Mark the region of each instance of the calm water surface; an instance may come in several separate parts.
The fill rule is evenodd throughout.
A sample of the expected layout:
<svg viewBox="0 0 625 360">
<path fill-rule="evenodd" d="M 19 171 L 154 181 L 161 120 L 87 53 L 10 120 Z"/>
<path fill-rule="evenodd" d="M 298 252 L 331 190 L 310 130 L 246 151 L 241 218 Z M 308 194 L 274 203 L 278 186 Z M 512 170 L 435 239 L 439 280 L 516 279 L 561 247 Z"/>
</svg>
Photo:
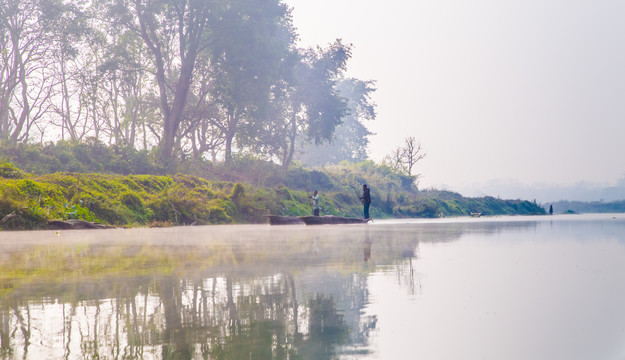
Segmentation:
<svg viewBox="0 0 625 360">
<path fill-rule="evenodd" d="M 625 214 L 604 214 L 595 215 L 392 221 L 380 221 L 367 225 L 331 226 L 217 226 L 127 230 L 12 232 L 0 232 L 0 359 L 500 359 L 590 359 L 625 360 Z"/>
</svg>

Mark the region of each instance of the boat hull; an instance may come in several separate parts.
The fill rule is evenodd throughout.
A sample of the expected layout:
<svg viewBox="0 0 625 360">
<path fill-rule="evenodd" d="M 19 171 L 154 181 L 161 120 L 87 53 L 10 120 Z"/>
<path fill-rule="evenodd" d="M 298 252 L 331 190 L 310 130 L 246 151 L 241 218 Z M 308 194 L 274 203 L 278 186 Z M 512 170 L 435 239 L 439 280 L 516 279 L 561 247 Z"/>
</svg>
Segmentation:
<svg viewBox="0 0 625 360">
<path fill-rule="evenodd" d="M 304 224 L 304 223 L 299 217 L 293 216 L 286 216 L 270 215 L 265 216 L 268 218 L 270 225 L 293 225 Z"/>
<path fill-rule="evenodd" d="M 321 225 L 344 224 L 364 224 L 370 221 L 370 219 L 357 218 L 347 217 L 343 217 L 328 215 L 326 216 L 306 216 L 298 217 L 307 225 Z"/>
</svg>

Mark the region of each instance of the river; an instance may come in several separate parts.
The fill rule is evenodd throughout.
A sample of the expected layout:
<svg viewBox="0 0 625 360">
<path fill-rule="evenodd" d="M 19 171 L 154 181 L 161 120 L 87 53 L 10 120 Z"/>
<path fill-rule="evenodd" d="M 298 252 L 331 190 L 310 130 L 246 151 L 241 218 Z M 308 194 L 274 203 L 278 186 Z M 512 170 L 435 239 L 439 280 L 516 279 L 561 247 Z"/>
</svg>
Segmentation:
<svg viewBox="0 0 625 360">
<path fill-rule="evenodd" d="M 625 213 L 528 217 L 463 218 L 423 220 L 379 220 L 366 225 L 303 226 L 240 225 L 137 229 L 13 232 L 0 232 L 0 359 L 482 359 L 625 359 Z"/>
</svg>

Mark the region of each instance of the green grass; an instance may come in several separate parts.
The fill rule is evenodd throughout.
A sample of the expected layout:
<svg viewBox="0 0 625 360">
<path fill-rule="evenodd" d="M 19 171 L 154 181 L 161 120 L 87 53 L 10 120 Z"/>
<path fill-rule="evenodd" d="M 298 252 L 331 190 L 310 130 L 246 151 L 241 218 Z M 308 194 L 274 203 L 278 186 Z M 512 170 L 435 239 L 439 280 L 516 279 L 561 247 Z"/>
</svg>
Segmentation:
<svg viewBox="0 0 625 360">
<path fill-rule="evenodd" d="M 535 203 L 521 200 L 502 200 L 491 197 L 469 198 L 447 191 L 419 191 L 414 184 L 414 178 L 398 175 L 388 168 L 368 161 L 356 164 L 344 162 L 338 165 L 312 170 L 293 168 L 281 177 L 273 180 L 272 186 L 260 186 L 247 183 L 212 180 L 187 174 L 165 175 L 130 175 L 64 172 L 39 175 L 29 174 L 9 163 L 0 164 L 0 220 L 11 213 L 15 216 L 1 225 L 3 230 L 45 228 L 48 219 L 78 219 L 118 226 L 159 226 L 201 224 L 263 223 L 267 214 L 298 216 L 312 215 L 312 209 L 308 197 L 313 188 L 320 191 L 321 215 L 361 216 L 362 206 L 358 198 L 359 186 L 366 182 L 372 190 L 372 216 L 377 218 L 394 217 L 466 216 L 477 211 L 484 215 L 545 214 L 544 209 Z M 275 169 L 265 164 L 271 174 Z M 257 164 L 255 172 L 263 167 Z"/>
</svg>

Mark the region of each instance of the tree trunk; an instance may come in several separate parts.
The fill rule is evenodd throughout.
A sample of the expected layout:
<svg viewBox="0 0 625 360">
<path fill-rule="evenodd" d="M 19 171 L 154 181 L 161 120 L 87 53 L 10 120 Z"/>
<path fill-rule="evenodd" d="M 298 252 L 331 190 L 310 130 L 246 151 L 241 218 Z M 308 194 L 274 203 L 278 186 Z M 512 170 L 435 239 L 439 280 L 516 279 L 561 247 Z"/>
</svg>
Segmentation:
<svg viewBox="0 0 625 360">
<path fill-rule="evenodd" d="M 292 161 L 295 149 L 295 142 L 297 135 L 297 116 L 295 110 L 294 110 L 291 117 L 290 126 L 290 131 L 288 135 L 288 150 L 285 149 L 286 155 L 283 160 L 282 169 L 282 173 L 285 174 Z"/>
<path fill-rule="evenodd" d="M 30 112 L 30 104 L 28 96 L 28 86 L 25 65 L 21 54 L 15 56 L 18 56 L 20 65 L 19 78 L 22 88 L 22 107 L 20 116 L 11 135 L 11 143 L 17 143 L 20 134 L 27 119 Z"/>
<path fill-rule="evenodd" d="M 228 111 L 227 120 L 227 126 L 223 130 L 225 138 L 225 163 L 228 165 L 232 165 L 233 161 L 232 156 L 232 148 L 235 134 L 236 134 L 238 123 L 238 115 L 235 110 Z"/>
<path fill-rule="evenodd" d="M 189 48 L 186 55 L 183 59 L 180 76 L 175 88 L 174 98 L 170 109 L 168 105 L 165 86 L 166 82 L 164 68 L 157 71 L 157 77 L 161 94 L 161 101 L 165 116 L 163 131 L 164 129 L 161 159 L 166 168 L 170 166 L 173 155 L 176 142 L 177 133 L 183 118 L 187 99 L 192 80 L 193 71 L 195 64 L 199 44 L 196 39 L 189 44 Z M 159 49 L 154 55 L 162 55 Z M 161 61 L 156 61 L 162 65 L 164 63 L 161 57 Z"/>
<path fill-rule="evenodd" d="M 232 157 L 232 144 L 234 135 L 229 132 L 225 134 L 225 163 L 228 165 L 232 165 L 233 162 Z"/>
<path fill-rule="evenodd" d="M 9 102 L 10 102 L 18 82 L 18 76 L 20 63 L 19 58 L 20 51 L 19 36 L 18 32 L 12 29 L 10 37 L 11 37 L 13 57 L 11 64 L 2 64 L 9 68 L 4 72 L 8 72 L 7 76 L 4 78 L 4 83 L 0 82 L 2 93 L 2 98 L 0 98 L 0 138 L 3 140 L 8 140 L 10 136 Z"/>
</svg>

